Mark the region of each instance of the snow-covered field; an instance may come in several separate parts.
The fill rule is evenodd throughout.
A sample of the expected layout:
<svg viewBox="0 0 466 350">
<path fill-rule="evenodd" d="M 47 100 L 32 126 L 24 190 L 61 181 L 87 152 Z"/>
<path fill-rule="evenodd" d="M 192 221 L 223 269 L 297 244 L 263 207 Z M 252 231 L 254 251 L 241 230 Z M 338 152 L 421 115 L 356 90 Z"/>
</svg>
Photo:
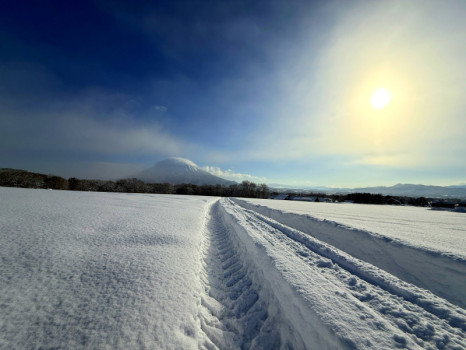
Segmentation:
<svg viewBox="0 0 466 350">
<path fill-rule="evenodd" d="M 4 349 L 67 348 L 119 348 L 123 349 L 169 347 L 196 348 L 197 342 L 199 293 L 201 286 L 199 278 L 200 266 L 200 246 L 207 205 L 214 199 L 206 197 L 159 196 L 151 195 L 78 192 L 0 188 L 0 347 Z"/>
<path fill-rule="evenodd" d="M 301 208 L 285 207 L 297 203 L 187 196 L 77 192 L 0 188 L 0 349 L 74 348 L 101 349 L 157 348 L 178 349 L 382 349 L 405 348 L 464 349 L 466 328 L 465 293 L 466 266 L 464 236 L 466 214 L 427 211 L 419 212 L 403 207 L 379 212 L 371 206 L 336 206 L 323 208 L 329 204 L 300 203 Z"/>
<path fill-rule="evenodd" d="M 324 203 L 272 200 L 246 199 L 251 203 L 290 213 L 308 215 L 319 220 L 334 222 L 350 227 L 382 235 L 396 240 L 400 240 L 407 244 L 417 247 L 423 247 L 429 250 L 447 253 L 466 259 L 466 213 L 447 211 L 437 211 L 421 207 L 358 204 L 344 203 Z"/>
</svg>

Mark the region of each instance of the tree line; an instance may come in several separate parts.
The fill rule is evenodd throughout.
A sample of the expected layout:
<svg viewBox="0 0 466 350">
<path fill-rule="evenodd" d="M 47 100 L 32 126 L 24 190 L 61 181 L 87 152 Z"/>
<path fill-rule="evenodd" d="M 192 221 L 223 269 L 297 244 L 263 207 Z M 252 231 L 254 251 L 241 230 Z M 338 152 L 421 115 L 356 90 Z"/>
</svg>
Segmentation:
<svg viewBox="0 0 466 350">
<path fill-rule="evenodd" d="M 268 198 L 270 194 L 269 187 L 265 184 L 258 184 L 248 181 L 227 186 L 221 185 L 204 185 L 184 184 L 174 185 L 167 183 L 146 183 L 136 178 L 122 179 L 116 181 L 106 180 L 97 180 L 79 179 L 74 177 L 67 179 L 53 175 L 48 175 L 21 170 L 4 168 L 0 170 L 0 186 L 11 187 L 33 188 L 78 191 L 113 192 L 134 193 L 174 194 L 237 197 L 262 198 Z"/>
<path fill-rule="evenodd" d="M 135 178 L 123 179 L 115 181 L 105 180 L 93 180 L 73 178 L 66 179 L 58 176 L 30 172 L 23 170 L 4 168 L 0 168 L 0 186 L 30 188 L 62 190 L 106 192 L 139 193 L 170 194 L 196 195 L 230 197 L 268 198 L 279 193 L 270 191 L 266 184 L 258 184 L 248 181 L 227 186 L 223 185 L 204 185 L 184 184 L 174 185 L 167 183 L 147 183 Z M 315 197 L 317 202 L 325 198 L 333 202 L 342 202 L 349 201 L 364 204 L 385 204 L 400 205 L 429 206 L 429 202 L 435 201 L 435 198 L 396 196 L 366 193 L 332 194 L 309 192 L 302 192 L 298 193 L 288 193 L 289 197 Z M 459 203 L 459 199 L 451 199 L 450 202 Z"/>
<path fill-rule="evenodd" d="M 344 194 L 327 194 L 319 192 L 303 192 L 299 193 L 289 193 L 289 197 L 309 197 L 316 198 L 316 201 L 320 201 L 325 198 L 330 200 L 332 202 L 350 202 L 360 204 L 377 204 L 382 205 L 384 204 L 395 205 L 428 206 L 431 199 L 423 197 L 419 197 L 395 196 L 378 194 L 368 193 L 359 193 L 359 192 Z"/>
</svg>

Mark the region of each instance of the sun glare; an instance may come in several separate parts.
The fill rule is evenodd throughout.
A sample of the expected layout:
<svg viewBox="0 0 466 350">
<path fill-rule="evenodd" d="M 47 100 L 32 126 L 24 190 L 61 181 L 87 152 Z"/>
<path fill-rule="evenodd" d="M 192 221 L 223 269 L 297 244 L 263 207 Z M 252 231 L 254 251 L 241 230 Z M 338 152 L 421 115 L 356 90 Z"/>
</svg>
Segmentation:
<svg viewBox="0 0 466 350">
<path fill-rule="evenodd" d="M 379 88 L 373 92 L 370 98 L 370 103 L 373 108 L 377 109 L 381 109 L 385 107 L 388 103 L 390 100 L 390 95 L 388 91 L 383 88 Z"/>
</svg>

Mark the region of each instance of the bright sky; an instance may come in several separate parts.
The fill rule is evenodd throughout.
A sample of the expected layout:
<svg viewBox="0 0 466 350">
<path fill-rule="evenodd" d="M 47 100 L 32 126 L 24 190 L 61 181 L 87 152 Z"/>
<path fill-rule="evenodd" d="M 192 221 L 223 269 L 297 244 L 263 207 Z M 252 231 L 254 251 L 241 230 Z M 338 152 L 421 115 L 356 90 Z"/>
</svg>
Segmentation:
<svg viewBox="0 0 466 350">
<path fill-rule="evenodd" d="M 11 1 L 0 4 L 0 167 L 11 167 L 66 176 L 111 178 L 128 176 L 169 156 L 185 157 L 219 175 L 238 180 L 245 179 L 293 185 L 350 187 L 407 183 L 442 185 L 466 183 L 466 20 L 466 2 L 462 0 L 364 1 L 203 1 Z M 379 95 L 374 109 L 371 95 L 382 88 L 389 95 Z"/>
</svg>

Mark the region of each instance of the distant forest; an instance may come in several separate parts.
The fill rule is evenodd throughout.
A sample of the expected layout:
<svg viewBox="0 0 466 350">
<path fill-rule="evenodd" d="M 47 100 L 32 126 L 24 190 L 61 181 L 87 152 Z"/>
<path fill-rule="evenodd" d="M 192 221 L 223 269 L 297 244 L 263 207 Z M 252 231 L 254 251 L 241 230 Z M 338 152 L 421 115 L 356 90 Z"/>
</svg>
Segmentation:
<svg viewBox="0 0 466 350">
<path fill-rule="evenodd" d="M 184 184 L 174 185 L 167 183 L 147 183 L 135 178 L 123 179 L 115 181 L 103 180 L 92 180 L 72 178 L 68 180 L 58 176 L 35 173 L 22 170 L 3 168 L 0 171 L 0 186 L 43 189 L 82 191 L 111 192 L 138 193 L 171 194 L 197 195 L 212 196 L 237 197 L 260 198 L 269 198 L 270 194 L 269 187 L 265 184 L 258 184 L 248 181 L 244 181 L 239 184 L 233 184 L 228 186 L 218 185 L 204 185 Z"/>
</svg>

